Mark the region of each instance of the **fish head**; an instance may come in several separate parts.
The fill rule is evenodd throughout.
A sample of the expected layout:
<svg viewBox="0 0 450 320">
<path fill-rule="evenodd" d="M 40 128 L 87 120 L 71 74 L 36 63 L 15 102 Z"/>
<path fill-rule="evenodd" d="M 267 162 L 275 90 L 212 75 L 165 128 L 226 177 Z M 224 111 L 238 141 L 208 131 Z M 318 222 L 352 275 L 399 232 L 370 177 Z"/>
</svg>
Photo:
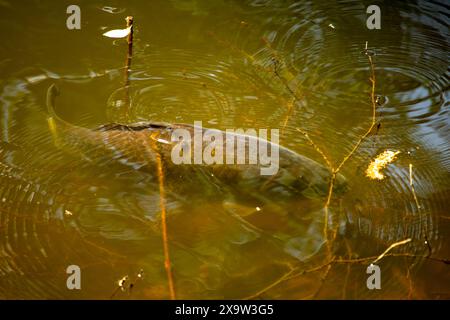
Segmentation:
<svg viewBox="0 0 450 320">
<path fill-rule="evenodd" d="M 293 178 L 290 182 L 291 187 L 307 198 L 318 198 L 325 197 L 328 195 L 330 184 L 332 177 L 332 173 L 330 169 L 308 158 L 298 155 L 296 161 L 290 164 L 290 172 Z M 347 179 L 342 174 L 338 173 L 335 178 L 333 184 L 333 193 L 338 196 L 344 194 L 348 189 Z"/>
</svg>

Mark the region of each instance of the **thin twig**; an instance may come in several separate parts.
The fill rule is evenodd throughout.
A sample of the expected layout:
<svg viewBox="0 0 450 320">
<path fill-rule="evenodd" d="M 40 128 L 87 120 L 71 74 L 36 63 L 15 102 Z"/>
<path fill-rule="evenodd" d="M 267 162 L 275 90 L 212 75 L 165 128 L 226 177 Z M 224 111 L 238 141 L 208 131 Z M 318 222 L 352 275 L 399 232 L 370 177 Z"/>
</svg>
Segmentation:
<svg viewBox="0 0 450 320">
<path fill-rule="evenodd" d="M 419 258 L 423 258 L 425 259 L 443 263 L 447 265 L 450 265 L 450 259 L 441 258 L 426 256 L 428 255 L 418 255 L 410 253 L 388 253 L 383 257 L 402 257 Z M 336 263 L 367 263 L 378 257 L 379 256 L 373 256 L 369 257 L 362 258 L 348 259 L 337 259 L 331 262 Z"/>
<path fill-rule="evenodd" d="M 392 244 L 380 255 L 371 263 L 374 264 L 383 258 L 389 251 L 398 246 L 400 246 L 408 243 L 412 241 L 412 239 L 410 238 L 404 240 L 396 242 Z"/>
<path fill-rule="evenodd" d="M 321 265 L 313 268 L 304 270 L 298 267 L 294 267 L 268 286 L 256 293 L 246 298 L 247 299 L 254 299 L 269 290 L 286 281 L 305 274 L 315 272 L 320 270 L 326 267 L 332 266 L 335 264 L 363 264 L 367 263 L 372 262 L 380 256 L 374 256 L 361 258 L 347 259 L 336 259 L 333 255 L 333 257 Z M 429 260 L 443 263 L 450 266 L 450 259 L 432 257 L 425 255 L 418 255 L 410 253 L 385 253 L 383 257 L 396 257 L 417 258 L 421 258 Z"/>
<path fill-rule="evenodd" d="M 376 101 L 375 92 L 376 82 L 374 65 L 371 54 L 366 53 L 369 61 L 371 73 L 371 79 L 370 77 L 371 85 L 371 94 L 372 114 L 371 125 L 367 130 L 360 138 L 349 153 L 345 156 L 341 162 L 335 170 L 335 173 L 338 173 L 345 163 L 349 160 L 359 147 L 361 144 L 372 131 L 376 124 Z M 367 41 L 366 43 L 366 51 L 367 49 Z"/>
<path fill-rule="evenodd" d="M 130 75 L 132 58 L 133 48 L 133 17 L 131 16 L 127 16 L 125 20 L 126 20 L 126 24 L 127 28 L 130 28 L 130 31 L 128 35 L 127 40 L 128 47 L 126 60 L 125 73 L 124 71 L 125 79 L 124 81 L 125 85 L 125 117 L 127 121 L 129 120 L 130 106 L 130 96 L 129 91 L 130 81 L 129 77 Z"/>
<path fill-rule="evenodd" d="M 169 291 L 171 300 L 175 300 L 176 296 L 174 287 L 172 271 L 171 264 L 168 241 L 167 221 L 166 208 L 166 196 L 165 194 L 163 164 L 161 154 L 157 145 L 156 144 L 154 137 L 150 137 L 150 143 L 152 148 L 155 152 L 156 158 L 157 172 L 158 176 L 160 197 L 161 221 L 162 235 L 164 255 L 164 264 L 168 280 Z"/>
<path fill-rule="evenodd" d="M 282 282 L 288 279 L 289 279 L 290 275 L 298 269 L 293 268 L 291 270 L 284 274 L 279 278 L 264 288 L 256 293 L 252 295 L 246 297 L 242 300 L 251 300 L 261 295 L 265 292 L 276 286 Z"/>
<path fill-rule="evenodd" d="M 328 228 L 328 221 L 329 217 L 328 210 L 331 200 L 333 191 L 334 183 L 337 175 L 346 162 L 350 159 L 363 142 L 372 131 L 376 124 L 376 99 L 375 95 L 376 81 L 374 64 L 371 55 L 367 51 L 368 47 L 368 43 L 366 42 L 365 52 L 368 58 L 370 67 L 371 75 L 370 79 L 371 83 L 371 97 L 372 113 L 371 124 L 367 130 L 359 139 L 348 154 L 347 154 L 339 164 L 332 172 L 332 176 L 330 182 L 328 196 L 325 205 L 324 231 L 325 239 L 328 240 L 327 230 Z"/>
<path fill-rule="evenodd" d="M 165 261 L 164 263 L 168 279 L 169 288 L 170 294 L 171 299 L 174 300 L 176 298 L 175 293 L 173 281 L 169 251 L 167 230 L 166 211 L 165 200 L 164 179 L 162 163 L 161 155 L 158 153 L 156 156 L 157 162 L 157 166 L 159 182 L 160 199 L 161 215 L 162 232 L 163 240 L 164 251 Z"/>
<path fill-rule="evenodd" d="M 284 136 L 285 129 L 288 123 L 293 110 L 293 107 L 296 100 L 294 97 L 291 102 L 288 102 L 288 109 L 286 113 L 286 116 L 281 129 L 281 135 Z"/>
<path fill-rule="evenodd" d="M 333 166 L 326 155 L 325 154 L 310 137 L 307 132 L 299 128 L 296 128 L 296 130 L 303 134 L 305 137 L 318 153 L 321 155 L 325 162 L 328 167 L 331 168 L 331 174 L 334 170 L 333 169 Z"/>
</svg>

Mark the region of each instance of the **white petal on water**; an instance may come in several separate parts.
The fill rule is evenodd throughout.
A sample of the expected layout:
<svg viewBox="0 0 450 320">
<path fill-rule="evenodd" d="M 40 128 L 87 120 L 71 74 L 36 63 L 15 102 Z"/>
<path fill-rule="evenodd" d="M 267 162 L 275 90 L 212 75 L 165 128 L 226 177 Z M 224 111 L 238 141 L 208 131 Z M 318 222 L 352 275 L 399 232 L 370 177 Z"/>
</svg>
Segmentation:
<svg viewBox="0 0 450 320">
<path fill-rule="evenodd" d="M 48 75 L 42 74 L 34 76 L 26 77 L 26 80 L 31 84 L 35 84 L 47 79 L 48 77 L 46 76 Z"/>
<path fill-rule="evenodd" d="M 132 27 L 127 27 L 129 28 L 121 29 L 117 29 L 111 30 L 107 32 L 103 33 L 103 37 L 104 36 L 111 38 L 123 38 L 128 36 L 130 32 L 131 28 Z"/>
<path fill-rule="evenodd" d="M 164 139 L 158 138 L 157 141 L 164 144 L 170 144 L 170 142 Z"/>
<path fill-rule="evenodd" d="M 73 214 L 71 211 L 67 210 L 66 211 L 65 209 L 64 214 L 68 216 L 72 216 Z"/>
</svg>

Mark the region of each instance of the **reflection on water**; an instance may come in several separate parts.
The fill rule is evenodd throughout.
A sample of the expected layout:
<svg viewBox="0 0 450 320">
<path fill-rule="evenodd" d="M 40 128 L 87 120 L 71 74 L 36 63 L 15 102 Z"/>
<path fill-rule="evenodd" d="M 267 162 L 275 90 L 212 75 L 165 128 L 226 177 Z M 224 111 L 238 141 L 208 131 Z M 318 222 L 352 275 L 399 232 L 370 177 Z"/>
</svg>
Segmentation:
<svg viewBox="0 0 450 320">
<path fill-rule="evenodd" d="M 189 168 L 181 173 L 167 165 L 166 183 L 169 243 L 177 298 L 449 298 L 449 266 L 435 259 L 449 259 L 449 171 L 450 165 L 448 101 L 448 7 L 442 2 L 382 4 L 382 29 L 373 31 L 365 29 L 365 5 L 355 1 L 333 4 L 311 1 L 288 2 L 276 1 L 169 1 L 119 5 L 99 1 L 81 2 L 82 28 L 79 32 L 65 29 L 65 5 L 46 2 L 16 3 L 12 1 L 0 2 L 0 26 L 5 40 L 0 49 L 0 298 L 122 298 L 160 299 L 169 297 L 162 245 L 158 180 L 154 168 L 146 163 L 136 166 L 109 155 L 99 157 L 95 146 L 87 150 L 65 148 L 66 130 L 49 131 L 44 95 L 50 84 L 57 83 L 62 93 L 57 102 L 57 115 L 74 126 L 90 128 L 113 122 L 124 122 L 121 113 L 126 95 L 123 84 L 126 43 L 102 37 L 102 33 L 123 23 L 122 16 L 133 15 L 136 23 L 130 94 L 130 122 L 144 121 L 191 124 L 201 120 L 205 126 L 224 130 L 228 128 L 279 128 L 280 144 L 315 161 L 312 172 L 320 172 L 320 182 L 314 195 L 297 193 L 300 182 L 284 177 L 291 189 L 272 187 L 269 194 L 261 191 L 261 181 L 236 179 L 232 170 L 213 178 L 208 170 Z M 370 124 L 370 70 L 366 55 L 361 53 L 367 40 L 374 55 L 378 101 L 376 133 L 371 134 L 341 170 L 347 181 L 346 193 L 336 192 L 330 205 L 330 228 L 338 230 L 332 248 L 337 259 L 360 261 L 329 264 L 323 236 L 324 206 L 329 177 L 322 158 L 297 129 L 305 129 L 334 165 L 339 163 Z M 366 266 L 393 243 L 409 238 L 413 240 L 391 251 L 405 256 L 386 256 L 378 263 L 382 271 L 382 290 L 367 290 Z M 384 170 L 385 180 L 369 180 L 364 174 L 370 161 L 386 149 L 399 150 L 398 158 Z M 66 267 L 75 263 L 82 268 L 82 291 L 69 291 L 66 287 Z M 117 291 L 117 281 L 126 275 L 135 282 L 132 290 Z M 122 140 L 108 140 L 111 147 L 133 146 L 135 135 Z M 87 136 L 78 135 L 76 147 L 85 146 Z M 144 159 L 138 147 L 130 147 L 136 159 Z"/>
</svg>

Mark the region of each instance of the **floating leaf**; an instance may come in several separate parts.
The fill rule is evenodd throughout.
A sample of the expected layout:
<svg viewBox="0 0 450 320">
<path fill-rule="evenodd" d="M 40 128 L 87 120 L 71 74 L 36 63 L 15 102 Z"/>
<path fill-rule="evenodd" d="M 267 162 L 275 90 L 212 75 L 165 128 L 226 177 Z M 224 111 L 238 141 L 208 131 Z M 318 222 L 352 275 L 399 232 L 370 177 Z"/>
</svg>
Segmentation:
<svg viewBox="0 0 450 320">
<path fill-rule="evenodd" d="M 131 26 L 124 29 L 117 29 L 111 30 L 107 32 L 103 33 L 103 36 L 111 38 L 122 38 L 126 37 L 130 34 L 131 28 Z"/>
<path fill-rule="evenodd" d="M 377 156 L 369 165 L 369 166 L 366 171 L 366 174 L 369 178 L 374 179 L 382 180 L 385 176 L 380 172 L 380 170 L 387 166 L 390 163 L 395 160 L 396 156 L 396 155 L 400 153 L 400 151 L 391 151 L 387 150 Z"/>
<path fill-rule="evenodd" d="M 128 275 L 127 275 L 123 277 L 119 280 L 117 282 L 118 286 L 122 289 L 123 292 L 125 289 L 125 284 L 128 280 L 129 279 Z"/>
</svg>

